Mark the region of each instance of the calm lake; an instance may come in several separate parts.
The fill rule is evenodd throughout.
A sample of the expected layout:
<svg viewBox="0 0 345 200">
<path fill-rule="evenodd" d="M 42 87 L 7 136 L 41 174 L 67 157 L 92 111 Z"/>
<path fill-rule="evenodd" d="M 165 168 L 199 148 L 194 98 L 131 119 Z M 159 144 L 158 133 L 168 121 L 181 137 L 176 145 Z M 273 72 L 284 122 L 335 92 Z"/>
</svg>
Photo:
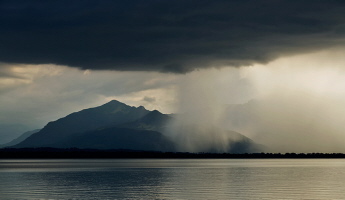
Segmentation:
<svg viewBox="0 0 345 200">
<path fill-rule="evenodd" d="M 81 199 L 85 200 L 94 199 L 242 199 L 345 199 L 345 159 L 104 159 L 36 160 L 0 160 L 0 200 L 15 199 Z"/>
</svg>

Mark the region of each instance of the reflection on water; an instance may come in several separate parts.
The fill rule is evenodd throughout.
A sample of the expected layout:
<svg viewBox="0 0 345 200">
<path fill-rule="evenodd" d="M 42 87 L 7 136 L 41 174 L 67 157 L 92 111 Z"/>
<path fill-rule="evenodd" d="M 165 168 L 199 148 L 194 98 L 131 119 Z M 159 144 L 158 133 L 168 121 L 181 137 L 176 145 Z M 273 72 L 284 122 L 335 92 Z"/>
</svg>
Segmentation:
<svg viewBox="0 0 345 200">
<path fill-rule="evenodd" d="M 345 195 L 345 160 L 333 160 L 321 159 L 317 160 L 305 159 L 296 160 L 290 159 L 265 160 L 207 159 L 202 160 L 192 159 L 127 159 L 112 160 L 0 160 L 0 185 L 1 199 L 130 199 L 343 199 Z"/>
</svg>

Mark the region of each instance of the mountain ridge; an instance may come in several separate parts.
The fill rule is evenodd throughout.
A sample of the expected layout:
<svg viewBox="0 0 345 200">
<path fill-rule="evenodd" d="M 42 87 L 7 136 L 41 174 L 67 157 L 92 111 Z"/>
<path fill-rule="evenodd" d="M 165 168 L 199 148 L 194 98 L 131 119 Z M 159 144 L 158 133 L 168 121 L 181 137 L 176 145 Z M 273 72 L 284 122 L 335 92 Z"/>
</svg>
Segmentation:
<svg viewBox="0 0 345 200">
<path fill-rule="evenodd" d="M 39 132 L 34 134 L 28 138 L 18 145 L 18 147 L 28 146 L 35 141 L 36 145 L 34 146 L 50 145 L 54 143 L 58 140 L 62 138 L 67 137 L 71 134 L 81 132 L 90 131 L 98 128 L 104 126 L 115 125 L 127 122 L 141 117 L 147 114 L 149 111 L 141 107 L 134 107 L 130 106 L 115 100 L 111 101 L 98 107 L 84 109 L 80 111 L 72 113 L 66 116 L 55 121 L 50 122 Z"/>
<path fill-rule="evenodd" d="M 178 146 L 178 140 L 174 140 L 166 131 L 169 127 L 169 123 L 175 121 L 174 115 L 167 115 L 162 113 L 157 110 L 150 111 L 141 106 L 138 107 L 130 106 L 116 100 L 113 100 L 100 106 L 81 110 L 68 115 L 55 121 L 49 122 L 43 129 L 27 138 L 12 148 L 39 148 L 43 147 L 66 148 L 124 149 L 162 151 L 179 151 Z M 256 145 L 253 141 L 239 133 L 231 133 L 225 144 L 233 146 L 224 152 L 249 153 L 257 150 Z M 188 140 L 193 140 L 193 134 L 190 138 L 187 133 L 182 132 L 181 137 L 189 137 Z M 207 148 L 211 152 L 218 152 L 211 149 L 218 149 L 217 144 L 215 142 L 213 148 Z M 239 135 L 233 140 L 234 135 Z"/>
</svg>

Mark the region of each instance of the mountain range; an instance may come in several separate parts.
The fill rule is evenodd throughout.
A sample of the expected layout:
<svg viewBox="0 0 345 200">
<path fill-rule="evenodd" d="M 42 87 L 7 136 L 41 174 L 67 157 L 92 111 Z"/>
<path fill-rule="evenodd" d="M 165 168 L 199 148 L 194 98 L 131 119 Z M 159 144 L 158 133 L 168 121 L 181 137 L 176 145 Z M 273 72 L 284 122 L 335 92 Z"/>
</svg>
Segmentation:
<svg viewBox="0 0 345 200">
<path fill-rule="evenodd" d="M 118 149 L 148 151 L 155 151 L 172 152 L 181 151 L 179 141 L 186 139 L 193 140 L 193 137 L 188 137 L 192 132 L 185 133 L 184 129 L 176 130 L 181 132 L 177 135 L 181 138 L 177 139 L 168 134 L 169 124 L 175 120 L 175 115 L 170 115 L 164 114 L 156 110 L 150 111 L 141 106 L 137 107 L 130 106 L 115 100 L 111 101 L 98 107 L 91 108 L 72 113 L 55 121 L 49 122 L 44 128 L 26 134 L 21 136 L 25 140 L 6 145 L 12 148 L 35 148 L 42 147 L 65 148 L 96 149 Z M 262 146 L 257 144 L 250 139 L 240 134 L 233 131 L 227 131 L 227 141 L 224 142 L 229 146 L 224 150 L 224 147 L 221 151 L 231 153 L 259 152 Z M 217 147 L 218 143 L 214 143 L 213 146 L 207 146 L 203 151 L 212 152 L 220 152 L 219 148 Z M 187 125 L 191 127 L 198 125 Z M 211 130 L 208 134 L 213 134 Z"/>
<path fill-rule="evenodd" d="M 5 147 L 13 146 L 18 144 L 23 141 L 30 136 L 35 133 L 39 131 L 41 129 L 38 129 L 34 130 L 25 132 L 15 139 L 14 139 L 7 143 L 3 144 L 0 145 L 0 148 Z"/>
</svg>

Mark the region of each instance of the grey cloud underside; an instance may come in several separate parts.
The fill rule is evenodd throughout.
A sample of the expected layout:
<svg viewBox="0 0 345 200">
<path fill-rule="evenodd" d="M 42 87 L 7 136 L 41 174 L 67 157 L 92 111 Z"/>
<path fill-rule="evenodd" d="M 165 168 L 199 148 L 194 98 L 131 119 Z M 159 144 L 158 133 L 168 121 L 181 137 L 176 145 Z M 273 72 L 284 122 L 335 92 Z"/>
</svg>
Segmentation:
<svg viewBox="0 0 345 200">
<path fill-rule="evenodd" d="M 299 53 L 337 45 L 343 45 L 345 36 L 345 1 L 283 0 L 273 1 L 235 0 L 213 1 L 195 0 L 173 1 L 150 0 L 116 1 L 69 1 L 65 0 L 57 1 L 27 1 L 14 0 L 10 1 L 0 1 L 0 62 L 37 64 L 50 63 L 65 65 L 86 69 L 102 69 L 140 71 L 154 71 L 183 73 L 205 67 L 226 65 L 239 66 L 257 63 L 265 63 L 282 55 Z"/>
</svg>

